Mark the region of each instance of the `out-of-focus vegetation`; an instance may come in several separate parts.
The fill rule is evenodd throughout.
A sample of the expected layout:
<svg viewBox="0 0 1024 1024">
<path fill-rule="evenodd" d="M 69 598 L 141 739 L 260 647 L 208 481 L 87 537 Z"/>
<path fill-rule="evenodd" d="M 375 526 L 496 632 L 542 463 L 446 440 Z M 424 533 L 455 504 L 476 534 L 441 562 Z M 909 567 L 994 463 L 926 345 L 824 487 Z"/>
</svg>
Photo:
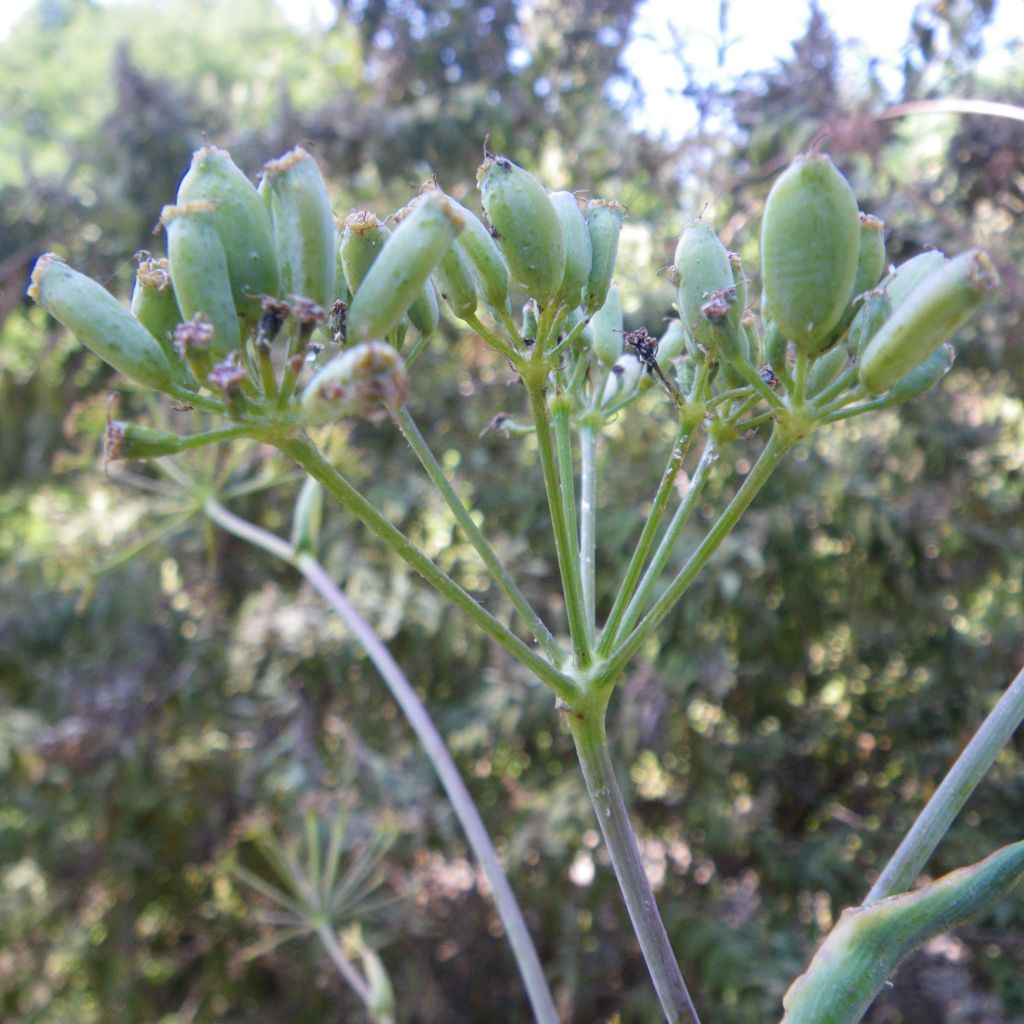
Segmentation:
<svg viewBox="0 0 1024 1024">
<path fill-rule="evenodd" d="M 621 62 L 635 3 L 344 3 L 326 32 L 293 29 L 269 0 L 96 6 L 86 0 L 42 0 L 0 47 L 0 766 L 0 1017 L 20 1022 L 359 1020 L 352 998 L 313 946 L 291 943 L 259 958 L 247 955 L 266 934 L 258 900 L 229 871 L 238 858 L 259 871 L 246 831 L 254 817 L 293 827 L 295 805 L 341 794 L 356 848 L 383 830 L 398 836 L 382 863 L 387 901 L 360 921 L 392 976 L 402 1021 L 528 1020 L 528 1010 L 509 954 L 424 757 L 344 631 L 286 569 L 193 521 L 126 559 L 133 546 L 172 521 L 166 497 L 105 479 L 97 452 L 108 373 L 22 297 L 31 259 L 50 248 L 125 295 L 133 251 L 159 246 L 150 231 L 204 132 L 249 172 L 300 140 L 312 146 L 331 182 L 337 213 L 362 205 L 387 214 L 432 172 L 457 196 L 469 190 L 484 136 L 556 187 L 584 188 L 630 206 L 619 271 L 631 325 L 657 326 L 672 296 L 658 276 L 684 223 L 706 208 L 725 241 L 754 259 L 760 210 L 772 175 L 827 125 L 830 149 L 869 211 L 885 219 L 893 262 L 928 247 L 988 246 L 1005 282 L 1004 294 L 960 340 L 958 363 L 940 387 L 911 406 L 822 432 L 785 465 L 623 685 L 609 724 L 665 920 L 699 1005 L 720 1024 L 773 1020 L 782 993 L 843 907 L 854 904 L 1022 658 L 1024 617 L 1024 280 L 1024 124 L 955 116 L 878 119 L 888 101 L 957 95 L 1024 103 L 1024 60 L 992 82 L 971 71 L 993 0 L 922 4 L 909 37 L 902 95 L 887 96 L 867 65 L 852 75 L 823 15 L 813 14 L 791 57 L 724 90 L 679 75 L 702 112 L 696 130 L 672 145 L 631 133 L 628 108 L 609 104 L 632 81 Z M 339 512 L 326 521 L 324 559 L 424 693 L 500 845 L 567 1020 L 654 1020 L 658 1012 L 552 700 Z M 538 467 L 520 443 L 480 431 L 497 411 L 521 402 L 504 366 L 472 338 L 447 332 L 417 366 L 411 404 L 531 598 L 550 592 L 553 566 Z M 911 960 L 873 1011 L 872 1022 L 992 1023 L 1024 1019 L 1024 903 L 1021 896 Z M 350 475 L 471 591 L 485 586 L 476 562 L 390 428 L 339 427 L 337 455 Z M 668 441 L 654 417 L 647 427 L 620 432 L 604 454 L 599 554 L 610 581 L 623 569 Z M 936 875 L 1019 838 L 1024 808 L 1020 741 L 1006 750 L 930 865 Z M 236 503 L 271 529 L 286 530 L 294 479 Z"/>
</svg>

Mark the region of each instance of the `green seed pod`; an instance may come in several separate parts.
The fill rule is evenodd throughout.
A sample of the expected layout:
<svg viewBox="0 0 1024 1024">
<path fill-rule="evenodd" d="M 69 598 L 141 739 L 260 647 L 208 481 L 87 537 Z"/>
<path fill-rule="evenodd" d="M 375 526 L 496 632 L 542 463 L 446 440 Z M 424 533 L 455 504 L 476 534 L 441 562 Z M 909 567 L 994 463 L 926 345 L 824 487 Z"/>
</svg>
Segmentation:
<svg viewBox="0 0 1024 1024">
<path fill-rule="evenodd" d="M 868 345 L 861 358 L 859 376 L 862 384 L 872 394 L 882 394 L 924 360 L 962 325 L 987 296 L 998 287 L 999 277 L 988 256 L 982 250 L 972 250 L 956 257 L 917 286 L 893 312 Z"/>
<path fill-rule="evenodd" d="M 456 245 L 452 245 L 448 250 L 434 271 L 434 280 L 441 295 L 455 316 L 462 319 L 475 314 L 478 304 L 477 284 L 462 250 Z"/>
<path fill-rule="evenodd" d="M 657 361 L 663 372 L 667 372 L 671 361 L 684 353 L 686 346 L 685 330 L 680 320 L 671 320 L 658 343 L 656 355 Z"/>
<path fill-rule="evenodd" d="M 857 271 L 860 242 L 860 223 L 857 201 L 849 184 L 826 155 L 814 154 L 797 158 L 776 181 L 767 198 L 762 226 L 761 255 L 765 290 L 772 315 L 784 335 L 804 351 L 812 355 L 824 347 L 848 303 Z"/>
<path fill-rule="evenodd" d="M 292 546 L 297 553 L 307 553 L 316 556 L 322 522 L 323 508 L 323 490 L 321 485 L 311 477 L 307 477 L 300 490 L 293 512 L 291 538 Z"/>
<path fill-rule="evenodd" d="M 955 360 L 955 348 L 949 344 L 943 344 L 921 363 L 902 377 L 891 389 L 888 394 L 893 404 L 909 401 L 930 389 L 949 372 Z"/>
<path fill-rule="evenodd" d="M 432 282 L 428 279 L 422 286 L 408 310 L 408 316 L 411 323 L 423 337 L 429 337 L 436 329 L 439 323 L 440 312 L 436 290 Z"/>
<path fill-rule="evenodd" d="M 852 356 L 860 357 L 867 345 L 892 313 L 892 303 L 885 291 L 879 289 L 863 293 L 856 313 L 848 329 L 845 346 Z"/>
<path fill-rule="evenodd" d="M 283 156 L 266 164 L 259 190 L 270 214 L 282 287 L 285 293 L 310 299 L 325 309 L 331 308 L 336 274 L 337 241 L 335 223 L 325 183 L 316 162 L 310 154 L 297 147 Z"/>
<path fill-rule="evenodd" d="M 691 358 L 684 358 L 675 360 L 676 382 L 679 392 L 688 400 L 691 396 L 697 374 L 697 366 Z"/>
<path fill-rule="evenodd" d="M 476 215 L 448 196 L 451 208 L 464 222 L 464 228 L 457 238 L 455 244 L 462 252 L 476 279 L 480 294 L 490 309 L 510 313 L 509 292 L 509 272 L 502 255 L 489 231 Z"/>
<path fill-rule="evenodd" d="M 565 265 L 561 284 L 556 298 L 559 305 L 566 308 L 575 308 L 582 300 L 583 289 L 587 283 L 592 267 L 592 251 L 588 226 L 575 196 L 568 192 L 560 191 L 549 194 L 549 198 L 560 223 L 565 249 Z"/>
<path fill-rule="evenodd" d="M 627 398 L 635 392 L 642 376 L 644 368 L 642 363 L 630 351 L 623 354 L 615 361 L 607 378 L 601 395 L 600 406 L 605 409 L 614 402 L 618 402 Z"/>
<path fill-rule="evenodd" d="M 544 306 L 558 295 L 566 262 L 565 244 L 557 214 L 544 188 L 533 176 L 504 157 L 488 155 L 476 173 L 483 207 L 516 285 Z"/>
<path fill-rule="evenodd" d="M 768 365 L 778 374 L 788 373 L 788 341 L 774 321 L 768 320 L 766 324 L 763 346 Z"/>
<path fill-rule="evenodd" d="M 625 215 L 625 208 L 617 201 L 589 200 L 586 206 L 586 221 L 591 244 L 592 261 L 590 273 L 585 286 L 583 305 L 586 315 L 592 315 L 605 304 L 614 271 L 621 225 Z"/>
<path fill-rule="evenodd" d="M 591 316 L 589 327 L 592 350 L 603 365 L 612 366 L 622 355 L 624 346 L 623 323 L 623 315 L 620 296 L 617 287 L 609 287 L 604 305 Z"/>
<path fill-rule="evenodd" d="M 251 181 L 235 164 L 226 150 L 207 145 L 195 151 L 190 168 L 179 185 L 177 201 L 179 206 L 199 199 L 214 203 L 213 222 L 225 252 L 235 305 L 240 317 L 254 324 L 261 318 L 261 296 L 280 297 L 281 290 L 271 221 L 265 205 Z"/>
<path fill-rule="evenodd" d="M 348 338 L 356 342 L 385 336 L 397 326 L 424 289 L 429 277 L 448 249 L 463 223 L 441 192 L 429 192 L 420 197 L 411 212 L 401 220 L 393 234 L 389 237 L 355 292 L 348 313 Z M 431 287 L 429 296 L 436 310 L 436 300 Z"/>
<path fill-rule="evenodd" d="M 1024 873 L 1024 841 L 1003 848 L 977 864 L 951 872 L 922 889 L 885 899 L 866 907 L 846 909 L 802 976 L 796 979 L 784 997 L 785 1015 L 782 1024 L 858 1024 L 889 976 L 906 956 L 936 935 L 991 908 L 1017 885 Z"/>
<path fill-rule="evenodd" d="M 698 220 L 684 228 L 675 252 L 674 266 L 678 277 L 678 303 L 682 320 L 698 344 L 714 357 L 731 361 L 740 357 L 739 330 L 742 308 L 737 299 L 733 268 L 728 252 L 710 226 Z"/>
<path fill-rule="evenodd" d="M 173 342 L 173 332 L 183 318 L 173 291 L 168 262 L 165 258 L 140 259 L 130 305 L 131 312 L 158 342 L 167 359 L 172 371 L 181 370 L 179 379 L 183 384 L 190 378 L 176 353 Z"/>
<path fill-rule="evenodd" d="M 521 326 L 521 336 L 528 344 L 532 344 L 536 340 L 538 328 L 538 309 L 536 300 L 530 298 L 525 302 L 522 309 Z"/>
<path fill-rule="evenodd" d="M 167 233 L 169 262 L 174 291 L 184 319 L 190 320 L 199 312 L 213 326 L 214 332 L 211 349 L 214 356 L 222 358 L 240 347 L 241 333 L 233 298 L 226 256 L 213 220 L 214 205 L 207 201 L 195 201 L 179 206 L 165 206 L 161 214 L 161 221 Z"/>
<path fill-rule="evenodd" d="M 304 391 L 301 402 L 308 422 L 312 424 L 328 424 L 346 416 L 360 416 L 375 421 L 383 417 L 382 404 L 389 408 L 396 408 L 404 403 L 408 390 L 408 377 L 403 360 L 396 350 L 383 342 L 372 341 L 353 346 L 325 365 L 314 377 Z"/>
<path fill-rule="evenodd" d="M 884 291 L 890 299 L 894 308 L 903 303 L 916 287 L 949 262 L 941 251 L 933 249 L 925 251 L 906 261 L 892 271 L 879 285 L 879 289 Z"/>
<path fill-rule="evenodd" d="M 885 268 L 884 223 L 877 217 L 860 213 L 860 234 L 857 269 L 849 301 L 841 317 L 830 333 L 828 345 L 833 345 L 846 331 L 860 308 L 859 297 L 877 286 Z"/>
<path fill-rule="evenodd" d="M 340 243 L 340 259 L 349 291 L 354 296 L 372 264 L 379 254 L 391 233 L 390 229 L 369 211 L 357 211 L 348 215 L 345 220 Z"/>
<path fill-rule="evenodd" d="M 178 453 L 183 450 L 184 438 L 169 432 L 124 421 L 108 421 L 106 429 L 104 443 L 104 461 L 108 462 L 127 459 L 147 459 Z"/>
<path fill-rule="evenodd" d="M 38 259 L 32 272 L 28 295 L 64 326 L 101 359 L 130 378 L 148 387 L 166 391 L 172 386 L 174 378 L 170 364 L 160 346 L 145 327 L 101 285 L 72 269 L 54 254 L 45 254 Z"/>
<path fill-rule="evenodd" d="M 807 378 L 806 395 L 808 399 L 812 399 L 823 391 L 836 380 L 842 370 L 849 364 L 850 356 L 845 346 L 837 344 L 813 361 Z"/>
<path fill-rule="evenodd" d="M 748 280 L 743 271 L 742 257 L 740 253 L 727 249 L 727 254 L 733 274 L 733 284 L 736 290 L 736 302 L 739 308 L 741 319 L 746 309 L 748 294 Z"/>
</svg>

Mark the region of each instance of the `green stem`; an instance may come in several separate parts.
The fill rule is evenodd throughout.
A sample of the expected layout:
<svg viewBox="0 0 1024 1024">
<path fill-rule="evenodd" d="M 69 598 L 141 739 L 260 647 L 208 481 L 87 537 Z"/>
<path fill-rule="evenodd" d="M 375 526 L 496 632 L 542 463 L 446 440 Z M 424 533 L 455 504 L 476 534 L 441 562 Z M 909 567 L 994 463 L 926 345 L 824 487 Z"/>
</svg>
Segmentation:
<svg viewBox="0 0 1024 1024">
<path fill-rule="evenodd" d="M 586 617 L 582 598 L 578 553 L 565 512 L 565 503 L 555 456 L 550 418 L 545 393 L 544 380 L 536 373 L 525 380 L 534 418 L 540 458 L 555 542 L 556 554 L 565 602 L 570 634 L 577 662 L 582 667 L 588 667 L 591 658 Z"/>
<path fill-rule="evenodd" d="M 596 707 L 588 711 L 572 710 L 569 714 L 569 721 L 585 781 L 619 886 L 666 1019 L 670 1023 L 700 1024 L 698 1015 L 688 992 L 658 911 L 610 758 L 604 724 L 604 707 Z"/>
<path fill-rule="evenodd" d="M 352 513 L 454 605 L 459 608 L 487 635 L 546 683 L 561 700 L 571 703 L 579 693 L 576 682 L 557 669 L 507 629 L 442 570 L 395 526 L 390 522 L 304 438 L 291 438 L 276 442 L 277 446 L 323 486 L 326 492 Z"/>
<path fill-rule="evenodd" d="M 779 430 L 775 430 L 758 460 L 729 504 L 683 567 L 648 613 L 611 655 L 603 671 L 609 678 L 616 678 L 647 638 L 657 627 L 682 596 L 725 538 L 729 534 L 794 442 Z"/>
<path fill-rule="evenodd" d="M 490 888 L 537 1020 L 546 1024 L 557 1024 L 558 1016 L 537 954 L 521 911 L 478 810 L 441 735 L 412 685 L 379 637 L 350 603 L 318 560 L 310 554 L 299 552 L 280 538 L 236 516 L 213 499 L 208 499 L 204 506 L 207 515 L 224 528 L 242 539 L 295 566 L 351 631 L 377 669 L 423 747 L 436 772 Z"/>
<path fill-rule="evenodd" d="M 927 804 L 874 884 L 863 903 L 867 905 L 909 889 L 961 809 L 1001 751 L 1024 719 L 1024 669 L 1013 680 L 963 751 Z"/>
<path fill-rule="evenodd" d="M 251 426 L 247 424 L 237 424 L 229 427 L 220 428 L 183 437 L 181 441 L 181 451 L 202 447 L 207 445 L 244 436 L 248 436 L 251 432 Z"/>
<path fill-rule="evenodd" d="M 597 431 L 593 425 L 586 423 L 580 429 L 581 470 L 580 476 L 579 531 L 580 559 L 583 598 L 590 645 L 594 644 L 596 629 L 596 597 L 595 574 L 596 544 L 597 458 Z"/>
<path fill-rule="evenodd" d="M 717 445 L 709 439 L 683 497 L 638 585 L 632 580 L 631 590 L 614 622 L 609 618 L 602 644 L 605 657 L 639 619 L 654 587 L 659 579 L 694 509 L 710 473 L 719 456 Z M 655 530 L 651 529 L 642 558 L 637 560 L 637 571 L 643 567 L 654 538 Z M 688 439 L 681 447 L 680 465 L 690 443 Z M 671 491 L 671 485 L 663 498 L 666 502 Z"/>
<path fill-rule="evenodd" d="M 419 430 L 407 406 L 403 404 L 394 414 L 395 422 L 471 543 L 501 589 L 519 613 L 535 638 L 553 663 L 559 664 L 564 660 L 565 653 L 519 589 L 474 521 L 469 511 L 457 495 L 439 463 Z"/>
<path fill-rule="evenodd" d="M 515 350 L 499 338 L 492 332 L 488 330 L 475 314 L 465 316 L 464 321 L 475 331 L 493 348 L 508 359 L 514 366 L 518 366 L 519 356 Z M 510 319 L 510 326 L 514 329 Z"/>
<path fill-rule="evenodd" d="M 322 922 L 316 926 L 316 933 L 328 955 L 341 975 L 363 1004 L 369 1009 L 372 1002 L 372 997 L 368 984 L 345 955 L 342 949 L 332 926 L 326 922 Z"/>
<path fill-rule="evenodd" d="M 671 451 L 649 513 L 646 518 L 640 537 L 634 550 L 604 628 L 599 653 L 606 656 L 610 651 L 628 605 L 633 596 L 679 474 L 683 461 L 692 441 L 693 433 L 681 422 L 676 433 Z"/>
<path fill-rule="evenodd" d="M 570 420 L 572 398 L 561 392 L 550 404 L 556 445 L 559 488 L 563 505 L 563 515 L 567 523 L 570 536 L 576 545 L 579 553 L 573 560 L 573 566 L 578 575 L 577 584 L 583 606 L 586 625 L 587 648 L 591 649 L 594 636 L 595 625 L 593 616 L 589 613 L 584 589 L 581 553 L 575 494 L 575 481 Z"/>
</svg>

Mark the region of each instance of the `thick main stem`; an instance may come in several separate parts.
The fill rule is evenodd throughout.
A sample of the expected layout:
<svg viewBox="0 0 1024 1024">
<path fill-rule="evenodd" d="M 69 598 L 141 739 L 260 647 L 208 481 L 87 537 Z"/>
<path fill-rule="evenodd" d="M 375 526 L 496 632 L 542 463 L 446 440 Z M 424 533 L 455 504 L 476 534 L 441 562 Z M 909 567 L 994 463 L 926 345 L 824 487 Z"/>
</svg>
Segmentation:
<svg viewBox="0 0 1024 1024">
<path fill-rule="evenodd" d="M 701 1024 L 686 986 L 658 911 L 610 758 L 605 732 L 603 707 L 586 712 L 571 711 L 569 720 L 584 778 L 627 909 L 667 1021 L 671 1024 Z"/>
<path fill-rule="evenodd" d="M 326 492 L 351 512 L 394 551 L 414 568 L 440 593 L 460 609 L 486 634 L 547 684 L 560 699 L 570 703 L 578 696 L 578 685 L 512 633 L 477 602 L 385 517 L 304 438 L 290 438 L 276 442 L 277 446 L 323 486 Z"/>
<path fill-rule="evenodd" d="M 872 887 L 864 901 L 865 906 L 909 889 L 960 811 L 996 758 L 1024 719 L 1024 669 L 1011 683 L 961 754 L 929 801 Z"/>
<path fill-rule="evenodd" d="M 321 564 L 310 553 L 297 553 L 293 547 L 274 535 L 236 516 L 211 498 L 205 505 L 206 513 L 217 523 L 237 536 L 294 565 L 349 628 L 377 669 L 423 747 L 435 770 L 490 888 L 529 997 L 537 1021 L 543 1024 L 557 1024 L 558 1016 L 537 954 L 521 911 L 478 810 L 443 739 L 409 681 L 382 641 L 346 598 Z"/>
</svg>

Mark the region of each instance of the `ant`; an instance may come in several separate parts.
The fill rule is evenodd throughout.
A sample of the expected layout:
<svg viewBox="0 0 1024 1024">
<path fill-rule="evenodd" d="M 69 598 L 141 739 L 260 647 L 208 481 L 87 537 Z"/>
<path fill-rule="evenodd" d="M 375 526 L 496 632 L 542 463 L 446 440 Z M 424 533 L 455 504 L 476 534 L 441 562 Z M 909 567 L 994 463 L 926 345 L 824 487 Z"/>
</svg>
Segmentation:
<svg viewBox="0 0 1024 1024">
<path fill-rule="evenodd" d="M 649 375 L 656 375 L 666 388 L 678 408 L 681 404 L 681 396 L 677 388 L 666 378 L 657 361 L 656 356 L 658 345 L 658 339 L 650 335 L 644 326 L 624 335 L 624 342 L 627 348 L 631 349 L 635 356 L 646 369 Z"/>
</svg>

